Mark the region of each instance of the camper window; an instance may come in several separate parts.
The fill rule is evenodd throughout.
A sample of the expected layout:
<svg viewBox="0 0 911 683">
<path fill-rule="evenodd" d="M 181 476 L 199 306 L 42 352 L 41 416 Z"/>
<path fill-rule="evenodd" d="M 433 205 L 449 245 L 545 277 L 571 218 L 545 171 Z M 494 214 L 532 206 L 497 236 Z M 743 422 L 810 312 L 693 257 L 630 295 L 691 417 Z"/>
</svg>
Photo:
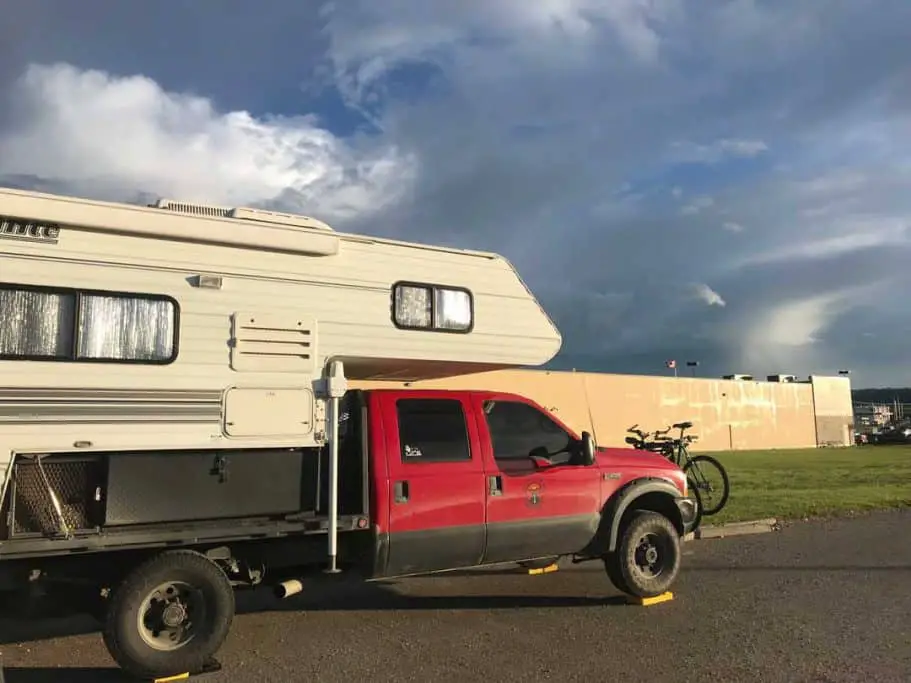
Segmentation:
<svg viewBox="0 0 911 683">
<path fill-rule="evenodd" d="M 473 302 L 471 294 L 467 289 L 418 283 L 402 283 L 393 285 L 393 322 L 398 328 L 430 330 L 445 332 L 470 332 L 473 326 Z"/>
<path fill-rule="evenodd" d="M 0 285 L 0 308 L 4 313 L 3 324 L 0 328 L 0 360 L 96 361 L 146 363 L 167 363 L 175 360 L 178 311 L 174 299 L 140 294 L 121 294 L 20 286 Z"/>
</svg>

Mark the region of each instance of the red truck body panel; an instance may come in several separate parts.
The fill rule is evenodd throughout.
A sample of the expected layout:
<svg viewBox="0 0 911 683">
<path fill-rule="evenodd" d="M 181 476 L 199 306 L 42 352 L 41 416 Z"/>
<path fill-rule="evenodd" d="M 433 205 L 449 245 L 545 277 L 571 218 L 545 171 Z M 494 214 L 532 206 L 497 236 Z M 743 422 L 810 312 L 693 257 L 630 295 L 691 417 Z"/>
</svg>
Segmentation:
<svg viewBox="0 0 911 683">
<path fill-rule="evenodd" d="M 598 449 L 593 467 L 571 462 L 568 454 L 541 468 L 528 457 L 529 449 L 543 445 L 552 453 L 579 436 L 535 402 L 520 396 L 501 392 L 403 389 L 367 391 L 372 500 L 371 515 L 379 548 L 376 571 L 377 576 L 403 575 L 578 552 L 590 542 L 598 529 L 605 503 L 630 481 L 651 477 L 669 480 L 680 490 L 684 479 L 675 466 L 659 456 L 626 448 Z"/>
</svg>

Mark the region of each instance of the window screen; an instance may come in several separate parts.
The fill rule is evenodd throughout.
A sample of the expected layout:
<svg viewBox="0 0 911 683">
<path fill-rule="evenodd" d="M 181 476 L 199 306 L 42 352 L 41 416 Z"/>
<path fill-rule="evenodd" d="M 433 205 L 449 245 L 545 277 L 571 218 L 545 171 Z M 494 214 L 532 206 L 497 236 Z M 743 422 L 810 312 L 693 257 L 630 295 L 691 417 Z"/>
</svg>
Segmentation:
<svg viewBox="0 0 911 683">
<path fill-rule="evenodd" d="M 78 356 L 83 359 L 106 359 L 160 361 L 170 358 L 174 352 L 175 310 L 174 303 L 169 300 L 93 295 L 84 295 L 82 301 L 79 329 L 79 341 Z"/>
<path fill-rule="evenodd" d="M 31 290 L 0 289 L 0 353 L 0 357 L 48 359 L 67 359 L 71 353 L 75 320 L 75 298 L 71 295 Z"/>
<path fill-rule="evenodd" d="M 165 297 L 159 297 L 0 285 L 0 357 L 7 360 L 104 361 L 165 363 L 174 360 L 176 349 L 178 311 L 174 301 Z"/>
</svg>

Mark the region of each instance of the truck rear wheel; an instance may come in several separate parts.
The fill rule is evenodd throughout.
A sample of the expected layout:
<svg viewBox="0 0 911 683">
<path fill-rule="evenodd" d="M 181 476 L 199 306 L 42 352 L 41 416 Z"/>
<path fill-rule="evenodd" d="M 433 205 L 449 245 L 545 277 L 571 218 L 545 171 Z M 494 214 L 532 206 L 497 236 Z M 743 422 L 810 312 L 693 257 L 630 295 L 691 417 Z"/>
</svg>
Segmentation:
<svg viewBox="0 0 911 683">
<path fill-rule="evenodd" d="M 138 678 L 157 678 L 200 671 L 222 645 L 228 634 L 235 611 L 233 588 L 223 571 L 203 555 L 192 551 L 179 550 L 165 552 L 148 560 L 133 570 L 112 592 L 107 610 L 103 635 L 106 647 L 117 664 L 127 673 Z"/>
<path fill-rule="evenodd" d="M 654 597 L 667 591 L 673 583 L 679 571 L 681 557 L 680 538 L 672 522 L 664 516 L 655 512 L 642 510 L 634 513 L 630 520 L 620 531 L 620 537 L 615 551 L 607 554 L 604 558 L 606 573 L 617 589 L 635 597 Z"/>
</svg>

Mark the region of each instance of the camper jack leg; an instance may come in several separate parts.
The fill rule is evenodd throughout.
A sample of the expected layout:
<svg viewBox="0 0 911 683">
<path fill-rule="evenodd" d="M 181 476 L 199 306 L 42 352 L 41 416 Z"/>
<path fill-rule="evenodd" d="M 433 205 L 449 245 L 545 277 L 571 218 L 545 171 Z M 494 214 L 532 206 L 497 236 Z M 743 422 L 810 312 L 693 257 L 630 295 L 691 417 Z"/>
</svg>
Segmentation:
<svg viewBox="0 0 911 683">
<path fill-rule="evenodd" d="M 343 365 L 340 361 L 331 361 L 327 381 L 328 394 L 331 400 L 331 411 L 329 424 L 330 440 L 329 475 L 329 523 L 328 544 L 329 566 L 326 573 L 336 573 L 340 571 L 337 566 L 338 508 L 338 464 L 339 454 L 338 433 L 340 401 L 348 389 Z"/>
</svg>

